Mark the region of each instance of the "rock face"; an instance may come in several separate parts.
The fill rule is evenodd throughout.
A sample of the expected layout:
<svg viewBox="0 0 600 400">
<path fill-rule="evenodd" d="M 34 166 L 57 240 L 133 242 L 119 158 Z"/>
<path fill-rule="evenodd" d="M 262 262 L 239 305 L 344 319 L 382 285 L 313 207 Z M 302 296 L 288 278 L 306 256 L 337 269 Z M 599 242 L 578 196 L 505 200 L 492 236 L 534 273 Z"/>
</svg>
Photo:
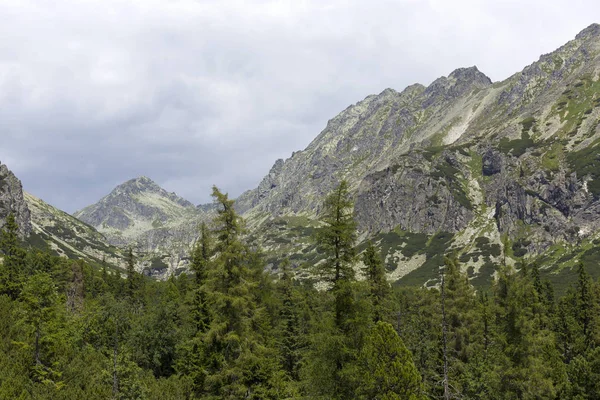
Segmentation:
<svg viewBox="0 0 600 400">
<path fill-rule="evenodd" d="M 7 216 L 12 212 L 19 227 L 20 236 L 23 238 L 27 237 L 32 231 L 30 212 L 26 202 L 25 201 L 21 182 L 15 176 L 6 165 L 0 163 L 0 229 L 4 226 Z"/>
</svg>

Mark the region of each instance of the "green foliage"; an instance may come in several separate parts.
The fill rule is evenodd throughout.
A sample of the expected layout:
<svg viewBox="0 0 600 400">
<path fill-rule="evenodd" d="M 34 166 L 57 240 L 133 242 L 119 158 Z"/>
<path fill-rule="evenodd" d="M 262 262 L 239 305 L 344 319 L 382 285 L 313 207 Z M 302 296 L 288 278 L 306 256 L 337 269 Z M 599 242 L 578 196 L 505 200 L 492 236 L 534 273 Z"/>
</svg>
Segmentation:
<svg viewBox="0 0 600 400">
<path fill-rule="evenodd" d="M 317 231 L 317 239 L 327 256 L 325 262 L 317 268 L 317 275 L 323 280 L 335 286 L 341 280 L 351 280 L 355 277 L 352 266 L 355 256 L 356 224 L 353 218 L 353 203 L 350 197 L 349 189 L 347 181 L 343 181 L 325 199 L 320 220 L 324 226 Z"/>
<path fill-rule="evenodd" d="M 358 359 L 359 373 L 356 392 L 359 399 L 405 399 L 410 400 L 425 399 L 420 375 L 412 360 L 412 356 L 394 329 L 391 324 L 379 321 L 371 330 L 365 340 L 365 344 L 361 351 Z"/>
<path fill-rule="evenodd" d="M 506 154 L 511 154 L 516 157 L 522 156 L 528 149 L 536 146 L 535 142 L 531 138 L 527 129 L 526 131 L 524 126 L 520 139 L 509 140 L 508 138 L 502 138 L 499 143 L 499 150 Z"/>
<path fill-rule="evenodd" d="M 363 255 L 364 273 L 369 286 L 370 296 L 373 307 L 373 313 L 374 323 L 385 319 L 386 302 L 389 296 L 391 289 L 386 277 L 383 262 L 372 243 L 369 244 Z"/>
<path fill-rule="evenodd" d="M 469 258 L 481 257 L 489 291 L 474 286 L 454 255 L 443 257 L 450 250 L 453 234 L 440 232 L 430 236 L 399 231 L 377 237 L 384 255 L 401 246 L 402 256 L 425 255 L 425 265 L 408 275 L 402 287 L 389 288 L 381 255 L 370 242 L 356 250 L 352 203 L 343 184 L 328 197 L 323 213 L 323 227 L 319 232 L 326 258 L 321 265 L 330 285 L 328 290 L 316 290 L 310 282 L 294 278 L 303 271 L 289 261 L 266 254 L 276 260 L 278 277 L 265 272 L 264 253 L 249 244 L 232 201 L 215 187 L 213 193 L 219 210 L 212 229 L 202 225 L 200 239 L 190 258 L 194 274 L 182 274 L 163 282 L 146 280 L 131 284 L 132 271 L 124 278 L 105 267 L 98 271 L 84 262 L 65 260 L 40 251 L 22 249 L 12 221 L 4 230 L 0 248 L 4 256 L 0 302 L 0 399 L 274 399 L 295 398 L 318 399 L 406 399 L 443 398 L 446 375 L 450 398 L 479 399 L 600 399 L 600 285 L 597 281 L 598 246 L 593 241 L 576 255 L 563 250 L 557 257 L 576 258 L 582 263 L 552 275 L 546 269 L 520 261 L 517 270 L 508 265 L 496 266 L 489 259 L 501 256 L 501 249 L 484 236 L 475 239 Z M 506 249 L 517 255 L 530 244 L 524 239 L 504 244 Z M 361 251 L 365 281 L 355 281 L 356 252 Z M 566 292 L 558 285 L 556 292 L 548 279 L 575 282 Z M 424 281 L 443 272 L 443 297 L 438 281 Z"/>
<path fill-rule="evenodd" d="M 578 151 L 570 152 L 567 156 L 567 160 L 571 168 L 577 175 L 581 179 L 588 177 L 590 180 L 587 185 L 588 189 L 594 196 L 596 198 L 600 197 L 600 143 L 596 143 Z"/>
<path fill-rule="evenodd" d="M 18 226 L 15 219 L 14 214 L 10 213 L 7 217 L 5 225 L 0 233 L 0 251 L 4 257 L 0 269 L 0 293 L 8 294 L 11 298 L 16 299 L 19 295 L 23 282 L 23 271 L 25 268 L 25 259 L 26 253 L 21 247 L 20 241 L 18 237 Z"/>
</svg>

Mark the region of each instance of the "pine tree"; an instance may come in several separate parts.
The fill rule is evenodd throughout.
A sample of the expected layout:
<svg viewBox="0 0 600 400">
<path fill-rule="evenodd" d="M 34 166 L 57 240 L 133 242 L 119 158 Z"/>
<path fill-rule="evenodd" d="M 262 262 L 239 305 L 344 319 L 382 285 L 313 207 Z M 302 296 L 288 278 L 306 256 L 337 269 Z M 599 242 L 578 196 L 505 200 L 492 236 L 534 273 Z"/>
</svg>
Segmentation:
<svg viewBox="0 0 600 400">
<path fill-rule="evenodd" d="M 50 363 L 44 361 L 42 351 L 42 343 L 46 326 L 54 316 L 55 308 L 58 298 L 55 285 L 51 277 L 46 273 L 39 273 L 30 277 L 25 284 L 21 293 L 21 299 L 23 303 L 25 312 L 25 320 L 31 327 L 33 331 L 34 341 L 33 349 L 34 349 L 33 361 L 36 379 L 42 380 L 54 375 Z"/>
<path fill-rule="evenodd" d="M 325 226 L 318 231 L 317 237 L 327 256 L 326 262 L 319 267 L 318 271 L 323 280 L 330 283 L 334 286 L 339 282 L 343 280 L 350 280 L 354 279 L 354 271 L 352 267 L 355 257 L 356 224 L 353 218 L 353 203 L 350 197 L 349 189 L 347 181 L 343 180 L 326 198 L 323 205 L 322 215 L 320 220 Z"/>
<path fill-rule="evenodd" d="M 141 300 L 138 296 L 140 290 L 143 282 L 141 274 L 135 270 L 135 266 L 136 260 L 131 247 L 129 247 L 126 256 L 126 261 L 127 265 L 126 269 L 127 273 L 127 277 L 125 293 L 128 298 L 133 302 L 137 302 Z"/>
<path fill-rule="evenodd" d="M 597 302 L 593 297 L 592 283 L 589 275 L 585 269 L 584 265 L 580 262 L 578 265 L 577 270 L 578 278 L 576 286 L 577 294 L 577 301 L 576 314 L 585 343 L 585 348 L 595 345 L 594 335 L 595 333 L 594 329 L 596 324 L 595 319 L 598 311 Z"/>
<path fill-rule="evenodd" d="M 360 348 L 363 333 L 368 327 L 368 322 L 360 318 L 371 319 L 367 312 L 361 312 L 362 305 L 356 298 L 356 282 L 353 266 L 356 256 L 354 244 L 356 239 L 356 226 L 353 216 L 353 203 L 351 199 L 347 182 L 343 180 L 325 199 L 320 220 L 323 225 L 317 233 L 317 238 L 326 257 L 325 261 L 314 267 L 318 276 L 329 285 L 328 293 L 333 297 L 333 324 L 329 326 L 329 321 L 320 321 L 312 338 L 310 362 L 306 366 L 306 372 L 310 377 L 308 390 L 318 395 L 334 398 L 348 398 L 353 396 L 353 387 L 351 378 L 357 353 Z"/>
<path fill-rule="evenodd" d="M 279 315 L 280 319 L 279 344 L 283 368 L 292 380 L 299 380 L 299 372 L 301 360 L 301 350 L 303 346 L 303 341 L 301 335 L 301 321 L 300 312 L 301 304 L 295 288 L 289 260 L 285 259 L 280 265 L 281 275 L 278 285 L 278 291 L 281 298 L 282 305 Z"/>
<path fill-rule="evenodd" d="M 501 367 L 498 371 L 499 377 L 499 386 L 496 390 L 507 393 L 512 393 L 519 398 L 553 398 L 558 391 L 554 383 L 563 381 L 565 373 L 556 346 L 556 341 L 552 332 L 544 328 L 542 321 L 534 312 L 538 299 L 534 283 L 528 274 L 517 273 L 509 266 L 500 268 L 494 287 L 496 304 L 496 321 L 498 332 L 498 354 L 502 355 Z"/>
</svg>

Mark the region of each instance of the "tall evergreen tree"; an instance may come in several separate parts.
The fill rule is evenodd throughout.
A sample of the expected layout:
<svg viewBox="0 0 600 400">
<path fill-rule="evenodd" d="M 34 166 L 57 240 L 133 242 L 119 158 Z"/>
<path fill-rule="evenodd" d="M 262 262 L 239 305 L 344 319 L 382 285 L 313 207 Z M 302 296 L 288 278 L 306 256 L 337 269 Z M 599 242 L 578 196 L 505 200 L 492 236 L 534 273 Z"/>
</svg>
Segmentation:
<svg viewBox="0 0 600 400">
<path fill-rule="evenodd" d="M 295 288 L 289 260 L 285 259 L 281 264 L 281 276 L 278 285 L 278 291 L 281 297 L 282 306 L 280 312 L 279 344 L 283 368 L 293 380 L 300 380 L 299 372 L 301 360 L 301 350 L 303 346 L 303 341 L 302 337 L 300 309 L 301 308 L 300 299 Z"/>
<path fill-rule="evenodd" d="M 317 233 L 317 238 L 326 256 L 325 261 L 315 266 L 317 275 L 325 282 L 329 284 L 328 294 L 333 298 L 333 324 L 329 326 L 329 321 L 320 321 L 312 338 L 311 362 L 306 365 L 306 372 L 310 377 L 311 387 L 308 389 L 316 395 L 327 396 L 334 398 L 348 398 L 353 396 L 352 373 L 358 350 L 361 346 L 362 332 L 368 328 L 368 321 L 361 321 L 361 316 L 370 319 L 367 312 L 358 312 L 362 304 L 357 301 L 355 275 L 353 267 L 356 257 L 355 245 L 356 235 L 356 224 L 353 218 L 353 204 L 349 191 L 348 183 L 344 180 L 327 196 L 324 202 L 320 220 L 323 225 Z"/>
<path fill-rule="evenodd" d="M 58 298 L 56 290 L 56 286 L 48 273 L 38 273 L 29 278 L 23 288 L 21 296 L 24 306 L 26 322 L 30 325 L 33 331 L 34 341 L 33 349 L 34 369 L 33 369 L 37 379 L 42 380 L 51 378 L 54 374 L 51 368 L 51 363 L 45 362 L 42 352 L 42 345 L 46 327 L 53 317 Z"/>
<path fill-rule="evenodd" d="M 343 180 L 325 199 L 320 220 L 325 226 L 317 232 L 317 237 L 327 256 L 326 262 L 319 266 L 319 275 L 334 286 L 342 280 L 351 280 L 355 277 L 352 265 L 355 259 L 356 224 L 353 218 L 353 203 L 350 196 L 348 182 Z"/>
<path fill-rule="evenodd" d="M 126 294 L 129 299 L 134 300 L 141 286 L 141 276 L 135 269 L 135 265 L 136 261 L 131 247 L 129 247 L 126 256 L 126 261 L 127 265 L 126 269 L 127 273 L 126 290 Z"/>
<path fill-rule="evenodd" d="M 353 203 L 350 195 L 347 181 L 343 180 L 325 199 L 320 220 L 324 226 L 317 232 L 317 237 L 327 256 L 325 262 L 319 265 L 317 270 L 318 274 L 324 281 L 329 283 L 335 298 L 335 323 L 338 328 L 342 328 L 345 320 L 352 294 L 349 285 L 355 278 L 353 266 L 356 255 L 355 247 L 356 235 L 356 224 L 353 218 Z"/>
<path fill-rule="evenodd" d="M 597 301 L 594 301 L 592 283 L 591 279 L 582 262 L 578 264 L 577 270 L 578 278 L 576 286 L 577 296 L 576 317 L 581 328 L 581 332 L 585 342 L 585 347 L 588 348 L 595 345 L 595 328 L 598 310 Z"/>
<path fill-rule="evenodd" d="M 207 374 L 203 390 L 206 394 L 220 398 L 278 398 L 284 396 L 284 388 L 275 351 L 267 346 L 260 328 L 260 305 L 255 302 L 254 292 L 257 286 L 252 269 L 257 268 L 252 264 L 256 260 L 251 251 L 242 241 L 243 222 L 233 208 L 234 201 L 213 186 L 213 197 L 219 208 L 214 222 L 216 241 L 215 245 L 216 255 L 208 276 L 212 320 L 203 340 L 204 367 Z"/>
</svg>

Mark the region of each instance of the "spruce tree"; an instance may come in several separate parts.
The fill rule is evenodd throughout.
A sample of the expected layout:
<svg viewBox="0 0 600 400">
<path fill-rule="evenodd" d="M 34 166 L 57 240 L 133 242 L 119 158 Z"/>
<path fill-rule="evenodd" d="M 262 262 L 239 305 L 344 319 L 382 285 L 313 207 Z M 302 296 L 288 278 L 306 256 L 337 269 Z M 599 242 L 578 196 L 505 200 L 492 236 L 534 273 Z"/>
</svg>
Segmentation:
<svg viewBox="0 0 600 400">
<path fill-rule="evenodd" d="M 319 266 L 318 270 L 321 278 L 334 286 L 343 280 L 348 281 L 354 279 L 354 272 L 352 265 L 355 259 L 356 224 L 353 218 L 353 203 L 350 195 L 347 181 L 343 180 L 325 199 L 320 220 L 324 226 L 317 232 L 317 238 L 327 257 L 326 262 Z"/>
<path fill-rule="evenodd" d="M 367 312 L 358 311 L 362 305 L 356 298 L 356 281 L 353 267 L 356 257 L 355 247 L 356 233 L 356 226 L 353 216 L 353 205 L 347 181 L 343 181 L 325 198 L 320 220 L 323 226 L 318 230 L 316 237 L 326 257 L 324 261 L 315 266 L 316 274 L 323 281 L 329 284 L 328 293 L 332 298 L 333 321 L 323 320 L 317 324 L 311 342 L 310 362 L 306 363 L 306 373 L 310 377 L 308 391 L 317 395 L 333 398 L 349 398 L 353 396 L 352 373 L 358 350 L 360 349 L 363 331 L 368 328 L 368 323 L 360 318 L 371 319 Z"/>
<path fill-rule="evenodd" d="M 137 273 L 135 270 L 135 258 L 131 247 L 129 247 L 127 252 L 126 259 L 127 267 L 126 265 L 127 277 L 127 288 L 126 292 L 128 297 L 133 298 L 136 290 L 137 290 Z"/>
<path fill-rule="evenodd" d="M 48 273 L 38 273 L 28 278 L 21 293 L 21 299 L 23 303 L 25 314 L 25 320 L 33 332 L 33 370 L 35 378 L 41 380 L 47 379 L 51 376 L 56 375 L 52 369 L 50 363 L 44 359 L 42 349 L 46 327 L 55 315 L 55 308 L 58 298 L 56 290 L 56 286 Z"/>
<path fill-rule="evenodd" d="M 593 297 L 593 292 L 591 279 L 582 262 L 578 264 L 577 270 L 578 278 L 576 286 L 577 294 L 577 302 L 576 313 L 577 319 L 581 328 L 581 333 L 584 339 L 586 348 L 593 346 L 595 343 L 595 321 L 598 309 L 597 303 Z"/>
<path fill-rule="evenodd" d="M 294 281 L 290 267 L 290 263 L 287 258 L 280 264 L 281 276 L 278 285 L 278 293 L 281 297 L 282 306 L 279 314 L 280 320 L 279 324 L 280 328 L 278 333 L 280 345 L 279 344 L 283 368 L 290 377 L 294 380 L 299 380 L 299 372 L 301 360 L 301 351 L 303 344 L 301 326 L 300 307 L 301 309 L 300 299 L 294 286 Z"/>
</svg>

